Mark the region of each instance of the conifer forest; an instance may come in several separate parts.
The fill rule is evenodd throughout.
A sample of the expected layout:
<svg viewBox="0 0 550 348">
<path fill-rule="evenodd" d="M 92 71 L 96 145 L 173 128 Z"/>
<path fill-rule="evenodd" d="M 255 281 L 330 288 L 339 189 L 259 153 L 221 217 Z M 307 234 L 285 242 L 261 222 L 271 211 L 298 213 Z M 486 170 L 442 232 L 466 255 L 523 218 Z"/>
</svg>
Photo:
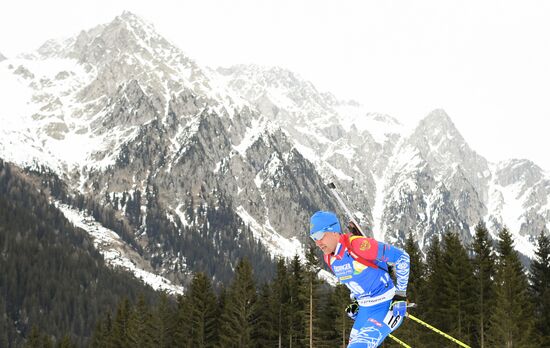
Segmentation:
<svg viewBox="0 0 550 348">
<path fill-rule="evenodd" d="M 273 270 L 265 268 L 265 261 L 259 262 L 243 256 L 227 282 L 214 281 L 206 272 L 196 272 L 183 294 L 177 296 L 155 291 L 124 271 L 109 268 L 83 231 L 74 227 L 48 201 L 46 195 L 8 166 L 1 166 L 0 180 L 0 347 L 319 347 L 345 347 L 353 321 L 347 317 L 344 309 L 350 302 L 348 289 L 341 285 L 328 285 L 319 274 L 325 268 L 319 251 L 311 242 L 305 256 L 272 260 Z M 511 233 L 505 228 L 494 241 L 483 223 L 476 225 L 473 242 L 464 246 L 455 232 L 448 231 L 440 238 L 434 237 L 424 256 L 410 233 L 402 246 L 411 256 L 411 272 L 408 289 L 408 301 L 416 304 L 411 313 L 472 347 L 550 347 L 550 239 L 542 232 L 537 239 L 536 256 L 526 269 L 515 249 Z M 454 343 L 407 318 L 394 335 L 412 347 L 456 347 Z M 382 347 L 398 347 L 397 343 L 387 338 Z"/>
</svg>

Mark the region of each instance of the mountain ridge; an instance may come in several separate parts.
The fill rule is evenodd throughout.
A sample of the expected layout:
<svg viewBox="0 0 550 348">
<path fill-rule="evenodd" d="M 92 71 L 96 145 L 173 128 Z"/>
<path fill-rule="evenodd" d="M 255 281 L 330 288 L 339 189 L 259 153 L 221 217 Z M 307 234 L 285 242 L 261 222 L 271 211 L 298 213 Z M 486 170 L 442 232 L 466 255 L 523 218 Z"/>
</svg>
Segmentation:
<svg viewBox="0 0 550 348">
<path fill-rule="evenodd" d="M 341 101 L 286 69 L 239 65 L 215 70 L 202 67 L 154 32 L 154 28 L 129 12 L 110 22 L 82 32 L 62 45 L 50 43 L 40 48 L 43 67 L 39 69 L 32 55 L 0 63 L 1 91 L 21 89 L 21 93 L 0 114 L 0 121 L 8 126 L 1 131 L 0 156 L 24 166 L 46 165 L 60 175 L 75 192 L 89 195 L 129 221 L 135 230 L 135 241 L 145 248 L 157 273 L 180 281 L 187 268 L 181 255 L 192 252 L 179 242 L 192 230 L 205 237 L 205 248 L 217 249 L 229 235 L 251 246 L 254 240 L 268 246 L 271 256 L 301 253 L 305 244 L 308 215 L 319 209 L 335 210 L 344 216 L 324 183 L 334 181 L 363 226 L 378 238 L 399 243 L 410 230 L 424 251 L 431 238 L 450 228 L 457 231 L 465 243 L 471 239 L 473 226 L 482 219 L 495 229 L 511 224 L 524 255 L 532 255 L 532 238 L 550 226 L 550 187 L 546 174 L 529 161 L 514 165 L 493 165 L 470 148 L 444 109 L 436 109 L 421 120 L 412 133 L 407 133 L 398 120 L 389 115 L 369 112 L 365 106 L 353 101 Z M 232 265 L 231 250 L 218 250 L 221 260 Z M 230 220 L 234 231 L 225 230 L 216 219 Z M 509 192 L 514 185 L 522 186 L 519 193 Z"/>
</svg>

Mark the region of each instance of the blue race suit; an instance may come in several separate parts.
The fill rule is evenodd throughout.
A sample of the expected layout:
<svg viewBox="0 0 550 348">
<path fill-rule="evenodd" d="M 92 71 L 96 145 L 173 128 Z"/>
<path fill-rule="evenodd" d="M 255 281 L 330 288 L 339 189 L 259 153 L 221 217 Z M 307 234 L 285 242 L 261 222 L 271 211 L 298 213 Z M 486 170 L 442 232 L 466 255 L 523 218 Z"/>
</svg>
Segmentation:
<svg viewBox="0 0 550 348">
<path fill-rule="evenodd" d="M 385 338 L 401 324 L 403 317 L 393 317 L 393 312 L 390 308 L 391 302 L 396 292 L 405 293 L 407 286 L 410 269 L 410 258 L 406 252 L 388 244 L 366 237 L 352 236 L 348 234 L 341 236 L 334 253 L 329 255 L 325 255 L 325 260 L 341 283 L 345 284 L 351 290 L 351 296 L 357 300 L 359 305 L 359 311 L 350 334 L 349 348 L 373 348 L 379 346 Z M 395 267 L 396 281 L 395 285 L 388 272 L 388 265 Z M 360 263 L 359 259 L 365 261 Z"/>
</svg>

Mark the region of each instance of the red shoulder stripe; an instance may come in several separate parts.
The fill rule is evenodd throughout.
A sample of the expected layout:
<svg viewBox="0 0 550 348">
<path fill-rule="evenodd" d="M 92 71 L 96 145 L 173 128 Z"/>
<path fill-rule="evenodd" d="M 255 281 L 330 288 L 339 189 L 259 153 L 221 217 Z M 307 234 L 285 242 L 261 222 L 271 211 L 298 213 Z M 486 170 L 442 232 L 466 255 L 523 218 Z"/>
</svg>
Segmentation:
<svg viewBox="0 0 550 348">
<path fill-rule="evenodd" d="M 362 257 L 354 251 L 352 247 L 352 243 L 350 242 L 349 235 L 345 234 L 342 239 L 344 245 L 348 251 L 348 252 L 352 258 L 366 266 L 371 267 L 377 269 L 378 267 L 376 264 Z"/>
</svg>

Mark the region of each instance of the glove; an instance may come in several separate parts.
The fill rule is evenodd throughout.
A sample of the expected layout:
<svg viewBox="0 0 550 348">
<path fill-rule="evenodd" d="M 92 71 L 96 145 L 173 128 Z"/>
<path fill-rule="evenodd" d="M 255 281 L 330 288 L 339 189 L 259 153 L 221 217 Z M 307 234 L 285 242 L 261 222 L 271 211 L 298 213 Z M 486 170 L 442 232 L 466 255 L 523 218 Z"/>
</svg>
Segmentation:
<svg viewBox="0 0 550 348">
<path fill-rule="evenodd" d="M 350 233 L 354 235 L 362 236 L 362 235 L 359 228 L 353 221 L 349 221 L 347 226 Z"/>
<path fill-rule="evenodd" d="M 407 300 L 405 292 L 399 291 L 397 291 L 392 300 L 390 307 L 393 311 L 393 315 L 396 317 L 399 316 L 403 317 L 406 315 L 407 307 Z"/>
<path fill-rule="evenodd" d="M 345 310 L 346 310 L 347 315 L 352 319 L 355 320 L 358 314 L 359 308 L 359 307 L 358 303 L 356 299 L 354 299 L 353 302 L 348 305 Z"/>
</svg>

